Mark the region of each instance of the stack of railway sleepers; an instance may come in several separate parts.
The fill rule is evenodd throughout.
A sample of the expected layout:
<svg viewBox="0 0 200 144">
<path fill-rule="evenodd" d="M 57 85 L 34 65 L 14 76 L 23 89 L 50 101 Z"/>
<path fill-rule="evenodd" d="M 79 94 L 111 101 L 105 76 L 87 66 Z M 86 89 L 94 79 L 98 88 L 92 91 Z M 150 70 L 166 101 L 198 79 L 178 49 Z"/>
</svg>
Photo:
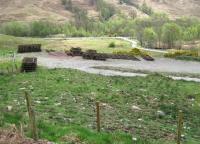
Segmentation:
<svg viewBox="0 0 200 144">
<path fill-rule="evenodd" d="M 140 61 L 137 57 L 128 55 L 118 54 L 113 54 L 112 56 L 111 54 L 111 59 L 120 59 L 129 60 Z"/>
<path fill-rule="evenodd" d="M 141 55 L 142 58 L 147 61 L 154 61 L 154 58 L 146 54 L 145 55 Z"/>
<path fill-rule="evenodd" d="M 107 59 L 107 55 L 102 53 L 97 53 L 97 51 L 95 50 L 87 50 L 87 51 L 83 53 L 83 58 L 86 59 L 96 60 L 100 60 L 105 61 Z"/>
<path fill-rule="evenodd" d="M 21 72 L 32 72 L 36 71 L 37 65 L 37 58 L 33 57 L 25 57 L 24 59 L 23 57 L 21 68 Z"/>
<path fill-rule="evenodd" d="M 69 56 L 82 56 L 83 54 L 82 49 L 79 47 L 73 47 L 69 50 L 71 51 L 66 51 L 66 54 Z"/>
<path fill-rule="evenodd" d="M 41 48 L 41 44 L 29 44 L 25 45 L 19 45 L 18 47 L 18 51 L 16 52 L 20 53 L 24 53 L 35 52 L 41 52 L 42 51 Z"/>
</svg>

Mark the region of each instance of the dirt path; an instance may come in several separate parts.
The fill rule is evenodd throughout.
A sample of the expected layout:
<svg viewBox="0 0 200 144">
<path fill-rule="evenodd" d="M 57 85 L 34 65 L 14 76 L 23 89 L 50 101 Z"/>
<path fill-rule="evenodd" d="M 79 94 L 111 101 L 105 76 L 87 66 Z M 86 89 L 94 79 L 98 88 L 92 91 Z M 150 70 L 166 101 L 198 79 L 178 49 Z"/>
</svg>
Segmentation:
<svg viewBox="0 0 200 144">
<path fill-rule="evenodd" d="M 136 48 L 136 47 L 139 49 L 151 52 L 164 53 L 169 53 L 165 50 L 162 50 L 152 49 L 140 47 L 137 47 L 137 42 L 136 40 L 128 38 L 129 37 L 116 37 L 118 38 L 131 43 L 132 48 Z"/>
<path fill-rule="evenodd" d="M 163 58 L 156 59 L 154 62 L 145 61 L 143 60 L 139 61 L 123 60 L 118 60 L 108 59 L 107 61 L 103 61 L 85 60 L 80 57 L 68 57 L 64 55 L 58 56 L 49 55 L 44 53 L 36 54 L 38 53 L 31 53 L 33 54 L 19 55 L 20 57 L 29 56 L 34 56 L 38 57 L 38 63 L 39 65 L 47 67 L 51 69 L 54 68 L 68 68 L 80 70 L 88 73 L 99 74 L 107 76 L 128 76 L 126 77 L 135 76 L 144 76 L 148 75 L 143 73 L 125 72 L 115 70 L 101 69 L 93 68 L 96 67 L 112 67 L 128 69 L 153 72 L 177 73 L 184 74 L 200 74 L 200 63 L 198 62 L 193 62 L 181 61 Z M 173 76 L 168 76 L 176 80 L 183 80 L 200 82 L 200 78 L 196 78 Z"/>
</svg>

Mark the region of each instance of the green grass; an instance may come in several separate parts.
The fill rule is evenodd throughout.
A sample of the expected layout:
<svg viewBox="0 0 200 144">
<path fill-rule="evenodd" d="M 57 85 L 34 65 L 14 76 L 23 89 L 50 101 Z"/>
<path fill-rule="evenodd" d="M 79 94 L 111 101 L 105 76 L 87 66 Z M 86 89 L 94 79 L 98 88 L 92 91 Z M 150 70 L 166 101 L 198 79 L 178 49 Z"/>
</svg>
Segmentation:
<svg viewBox="0 0 200 144">
<path fill-rule="evenodd" d="M 106 77 L 98 75 L 89 74 L 74 70 L 57 69 L 53 70 L 48 70 L 40 68 L 36 73 L 31 73 L 8 75 L 0 75 L 0 123 L 2 127 L 12 123 L 19 125 L 20 122 L 25 124 L 24 130 L 29 135 L 27 111 L 24 99 L 24 89 L 28 90 L 32 97 L 36 113 L 40 139 L 43 138 L 60 143 L 64 138 L 68 139 L 73 137 L 77 138 L 81 141 L 90 144 L 132 144 L 132 136 L 137 138 L 136 144 L 175 144 L 177 116 L 177 112 L 180 108 L 184 113 L 184 124 L 185 128 L 183 133 L 185 136 L 184 144 L 198 144 L 200 137 L 200 110 L 200 94 L 199 83 L 180 81 L 176 81 L 157 75 L 151 75 L 145 78 L 141 77 L 123 78 L 125 77 Z M 99 101 L 104 104 L 101 108 L 101 112 L 102 132 L 99 134 L 95 132 L 95 101 Z M 160 119 L 155 113 L 159 110 L 164 111 L 167 115 Z M 13 106 L 13 110 L 9 113 L 6 109 L 7 106 Z M 133 105 L 140 107 L 140 111 L 131 109 Z"/>
<path fill-rule="evenodd" d="M 17 46 L 21 44 L 25 44 L 40 43 L 44 44 L 46 42 L 38 38 L 22 38 L 10 36 L 4 35 L 0 35 L 0 56 L 15 52 L 17 51 Z"/>
<path fill-rule="evenodd" d="M 127 50 L 127 51 L 132 49 L 130 43 L 125 41 L 114 39 L 93 39 L 83 40 L 85 39 L 81 40 L 81 39 L 79 40 L 68 40 L 64 41 L 65 48 L 70 49 L 72 47 L 80 47 L 84 50 L 93 49 L 99 51 L 97 52 L 108 53 L 112 53 L 113 51 L 120 50 Z M 115 47 L 110 47 L 108 46 L 112 43 L 116 44 L 115 45 Z"/>
<path fill-rule="evenodd" d="M 21 65 L 19 61 L 18 60 L 14 62 L 13 60 L 5 58 L 6 59 L 1 59 L 0 62 L 0 75 L 3 74 L 16 73 L 20 72 L 20 67 Z"/>
<path fill-rule="evenodd" d="M 47 40 L 39 38 L 25 38 L 9 36 L 4 35 L 0 35 L 0 54 L 1 56 L 4 55 L 17 51 L 17 46 L 21 44 L 28 44 L 37 43 L 41 43 L 42 45 L 43 50 L 50 50 L 63 51 L 68 50 L 72 47 L 80 47 L 85 51 L 89 49 L 93 49 L 99 51 L 97 52 L 111 53 L 116 50 L 131 50 L 131 44 L 125 41 L 114 39 L 87 39 L 89 40 L 82 39 L 84 40 L 80 39 L 58 40 Z M 112 42 L 114 42 L 116 46 L 115 48 L 110 48 L 109 45 Z"/>
</svg>

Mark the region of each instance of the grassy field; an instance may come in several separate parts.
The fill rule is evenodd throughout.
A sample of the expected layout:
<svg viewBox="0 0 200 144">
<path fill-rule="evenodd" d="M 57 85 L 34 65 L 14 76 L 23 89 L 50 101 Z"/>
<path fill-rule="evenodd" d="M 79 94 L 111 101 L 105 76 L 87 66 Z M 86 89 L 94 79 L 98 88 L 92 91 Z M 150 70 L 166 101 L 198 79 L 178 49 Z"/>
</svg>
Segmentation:
<svg viewBox="0 0 200 144">
<path fill-rule="evenodd" d="M 48 40 L 37 38 L 22 38 L 10 36 L 0 35 L 0 54 L 12 52 L 17 50 L 17 46 L 20 44 L 24 44 L 41 43 L 42 45 L 43 50 L 50 50 L 63 51 L 68 50 L 72 47 L 80 47 L 84 50 L 91 49 L 97 50 L 99 52 L 105 52 L 112 53 L 113 51 L 120 50 L 130 50 L 131 48 L 131 47 L 130 43 L 121 40 L 111 39 L 96 39 L 92 40 L 92 39 L 85 40 L 80 39 L 58 40 Z M 114 42 L 116 46 L 115 48 L 111 48 L 110 49 L 109 44 L 113 42 Z"/>
<path fill-rule="evenodd" d="M 139 77 L 128 78 L 118 77 L 107 77 L 85 73 L 74 70 L 66 70 L 62 69 L 48 70 L 41 68 L 35 73 L 8 75 L 0 75 L 0 126 L 5 127 L 13 123 L 19 126 L 20 123 L 23 123 L 25 133 L 29 136 L 29 130 L 27 125 L 28 119 L 24 97 L 24 90 L 29 92 L 33 100 L 37 118 L 37 122 L 40 138 L 46 139 L 57 142 L 77 140 L 89 144 L 167 144 L 174 144 L 176 135 L 177 114 L 178 110 L 183 110 L 184 114 L 184 144 L 198 144 L 200 141 L 200 118 L 199 120 L 200 112 L 200 94 L 199 83 L 180 81 L 176 81 L 157 75 L 151 75 L 145 78 Z M 101 107 L 102 133 L 95 133 L 95 101 L 101 101 Z M 157 111 L 162 111 L 166 114 L 160 118 Z M 7 106 L 12 106 L 12 110 L 8 111 Z M 138 138 L 134 142 L 132 138 Z"/>
<path fill-rule="evenodd" d="M 64 41 L 65 46 L 69 49 L 69 48 L 74 47 L 81 47 L 85 50 L 90 49 L 98 50 L 96 51 L 101 52 L 111 53 L 116 50 L 127 50 L 127 51 L 132 49 L 130 43 L 129 43 L 125 41 L 113 39 L 92 39 L 88 40 L 68 40 Z M 111 42 L 115 43 L 116 47 L 114 48 L 110 48 L 109 45 L 111 43 L 113 43 Z"/>
<path fill-rule="evenodd" d="M 2 74 L 0 70 L 0 127 L 9 127 L 10 124 L 15 124 L 19 127 L 21 122 L 24 126 L 25 135 L 30 136 L 30 131 L 28 127 L 28 118 L 24 95 L 24 90 L 28 91 L 32 98 L 37 119 L 37 124 L 40 138 L 60 143 L 97 144 L 174 144 L 176 136 L 177 114 L 178 110 L 183 110 L 184 114 L 184 131 L 183 144 L 200 144 L 200 110 L 200 94 L 199 83 L 180 81 L 176 81 L 151 73 L 151 75 L 145 78 L 139 77 L 126 78 L 120 77 L 107 77 L 90 74 L 74 70 L 66 69 L 60 69 L 48 70 L 40 67 L 36 73 L 8 74 Z M 18 44 L 41 43 L 44 49 L 63 51 L 75 47 L 80 47 L 84 50 L 91 49 L 95 49 L 99 52 L 106 52 L 110 53 L 117 50 L 131 50 L 130 43 L 121 40 L 105 39 L 84 40 L 80 39 L 60 40 L 48 40 L 37 38 L 18 38 L 10 36 L 0 35 L 0 55 L 6 55 L 16 50 Z M 101 110 L 102 132 L 97 134 L 96 130 L 95 105 L 97 101 L 101 101 Z M 9 61 L 0 60 L 0 68 L 7 72 L 7 67 L 14 67 Z M 108 48 L 111 42 L 116 44 L 116 48 Z M 159 111 L 163 112 L 165 116 L 159 116 Z M 8 107 L 12 107 L 12 110 L 8 110 Z M 17 63 L 18 68 L 21 63 Z"/>
<path fill-rule="evenodd" d="M 21 44 L 25 44 L 29 43 L 27 44 L 40 43 L 45 44 L 45 41 L 41 39 L 37 38 L 19 38 L 11 36 L 1 35 L 0 36 L 0 53 L 1 55 L 15 52 L 17 51 L 17 46 Z"/>
<path fill-rule="evenodd" d="M 104 53 L 111 53 L 117 51 L 130 51 L 132 48 L 130 43 L 122 40 L 116 39 L 86 39 L 77 39 L 57 40 L 53 40 L 37 38 L 25 38 L 9 36 L 4 35 L 0 35 L 0 55 L 6 55 L 10 53 L 16 52 L 18 45 L 23 44 L 33 44 L 38 43 L 42 44 L 42 48 L 45 52 L 45 50 L 64 51 L 68 50 L 72 47 L 81 47 L 83 51 L 85 51 L 89 49 L 97 50 L 97 52 Z M 164 55 L 165 54 L 154 52 L 146 52 L 149 54 L 154 57 L 163 57 Z M 115 47 L 113 48 L 109 47 L 110 42 L 115 44 Z"/>
</svg>

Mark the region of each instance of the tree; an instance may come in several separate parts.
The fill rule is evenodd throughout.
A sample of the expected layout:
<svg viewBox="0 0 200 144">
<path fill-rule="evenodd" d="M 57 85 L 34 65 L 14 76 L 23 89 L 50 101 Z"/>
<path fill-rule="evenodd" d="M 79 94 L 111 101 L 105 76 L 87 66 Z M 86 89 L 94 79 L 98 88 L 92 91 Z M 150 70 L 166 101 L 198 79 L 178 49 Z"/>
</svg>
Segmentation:
<svg viewBox="0 0 200 144">
<path fill-rule="evenodd" d="M 30 32 L 30 28 L 28 24 L 24 23 L 16 22 L 8 22 L 10 23 L 5 23 L 1 25 L 0 30 L 0 32 L 8 35 L 21 36 L 28 36 Z"/>
<path fill-rule="evenodd" d="M 151 18 L 153 28 L 157 35 L 158 41 L 158 48 L 161 48 L 161 42 L 162 32 L 162 28 L 165 23 L 169 21 L 169 20 L 168 16 L 164 13 L 154 13 Z"/>
<path fill-rule="evenodd" d="M 81 28 L 79 27 L 86 29 L 87 32 L 89 24 L 90 23 L 89 19 L 87 15 L 87 11 L 85 10 L 83 10 L 77 7 L 74 7 L 74 11 L 73 9 L 74 15 L 75 23 L 74 23 L 77 28 Z"/>
<path fill-rule="evenodd" d="M 96 3 L 97 10 L 100 12 L 101 21 L 102 20 L 104 21 L 107 20 L 115 14 L 115 8 L 109 4 L 106 3 L 102 0 L 97 0 Z"/>
<path fill-rule="evenodd" d="M 65 9 L 71 11 L 73 10 L 73 5 L 71 0 L 67 0 L 65 5 Z"/>
<path fill-rule="evenodd" d="M 144 30 L 146 27 L 150 27 L 151 25 L 151 24 L 148 18 L 136 18 L 135 21 L 135 35 L 137 39 L 140 43 L 141 46 L 143 46 L 144 36 Z"/>
<path fill-rule="evenodd" d="M 175 46 L 175 42 L 179 40 L 181 40 L 181 30 L 180 26 L 176 25 L 178 24 L 172 23 L 167 23 L 163 26 L 163 30 L 162 39 L 165 44 L 167 44 L 168 49 L 169 48 L 173 48 Z"/>
<path fill-rule="evenodd" d="M 131 18 L 135 19 L 137 16 L 137 11 L 135 10 L 133 10 L 129 12 L 129 14 L 131 17 Z"/>
<path fill-rule="evenodd" d="M 184 40 L 185 40 L 189 41 L 194 40 L 198 38 L 198 31 L 197 26 L 193 26 L 188 28 L 184 31 Z"/>
<path fill-rule="evenodd" d="M 200 39 L 200 24 L 199 24 L 195 27 L 197 27 L 197 38 Z"/>
<path fill-rule="evenodd" d="M 143 11 L 145 14 L 149 15 L 152 15 L 154 13 L 152 8 L 147 5 L 145 1 L 144 1 L 140 8 L 142 12 Z"/>
<path fill-rule="evenodd" d="M 157 39 L 157 35 L 153 29 L 154 28 L 145 28 L 144 31 L 144 36 L 145 46 L 151 48 L 155 47 L 156 43 L 155 45 Z"/>
</svg>

